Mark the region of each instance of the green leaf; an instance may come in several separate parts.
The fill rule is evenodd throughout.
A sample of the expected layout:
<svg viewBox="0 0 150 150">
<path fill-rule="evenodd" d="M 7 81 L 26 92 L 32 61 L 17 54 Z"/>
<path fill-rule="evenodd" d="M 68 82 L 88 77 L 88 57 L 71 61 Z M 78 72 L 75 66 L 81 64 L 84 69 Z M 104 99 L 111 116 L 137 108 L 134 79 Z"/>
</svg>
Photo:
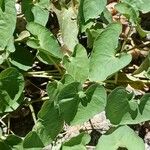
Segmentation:
<svg viewBox="0 0 150 150">
<path fill-rule="evenodd" d="M 1 34 L 0 43 L 0 51 L 3 51 L 9 43 L 12 38 L 15 28 L 16 24 L 16 15 L 15 0 L 6 0 L 3 2 L 4 8 L 4 12 L 0 7 L 0 36 Z"/>
<path fill-rule="evenodd" d="M 22 75 L 14 68 L 8 68 L 0 73 L 0 113 L 9 112 L 10 112 L 16 109 L 19 105 L 23 99 L 22 100 L 22 95 L 24 87 L 24 79 Z"/>
<path fill-rule="evenodd" d="M 25 71 L 30 70 L 28 69 L 32 68 L 33 62 L 33 58 L 34 58 L 32 54 L 30 53 L 29 49 L 26 48 L 22 46 L 17 45 L 16 47 L 16 51 L 15 52 L 10 54 L 10 59 L 9 59 L 11 63 L 12 64 L 20 69 L 24 70 Z"/>
<path fill-rule="evenodd" d="M 122 31 L 121 26 L 119 23 L 112 23 L 98 36 L 94 42 L 93 51 L 91 55 L 90 62 L 90 72 L 89 79 L 92 81 L 103 81 L 107 78 L 115 73 L 130 63 L 131 59 L 131 55 L 129 54 L 124 53 L 120 53 L 119 56 L 116 56 L 116 49 L 118 45 L 118 39 L 121 32 Z"/>
<path fill-rule="evenodd" d="M 61 80 L 61 82 L 64 86 L 65 85 L 69 84 L 75 81 L 71 75 L 69 74 L 64 74 L 64 75 Z"/>
<path fill-rule="evenodd" d="M 103 88 L 104 87 L 98 84 L 95 84 L 91 86 L 86 90 L 85 95 L 86 95 L 86 99 L 84 96 L 83 101 L 83 103 L 81 99 L 81 102 L 78 107 L 77 113 L 74 118 L 72 122 L 71 123 L 72 125 L 77 124 L 81 124 L 87 121 L 95 115 L 103 111 L 104 111 L 106 104 L 106 95 L 107 97 L 105 89 Z"/>
<path fill-rule="evenodd" d="M 113 20 L 111 12 L 108 12 L 110 11 L 106 8 L 105 8 L 101 15 L 101 17 L 102 21 L 106 24 L 112 23 L 113 21 Z"/>
<path fill-rule="evenodd" d="M 84 16 L 81 18 L 84 18 L 84 22 L 86 22 L 91 19 L 95 19 L 99 17 L 105 8 L 105 7 L 107 3 L 107 1 L 105 0 L 91 0 L 93 1 L 89 0 L 81 0 L 80 5 L 82 12 L 78 11 L 80 12 L 79 16 L 80 15 Z"/>
<path fill-rule="evenodd" d="M 82 90 L 81 84 L 79 82 L 75 82 L 69 83 L 68 84 L 64 83 L 64 85 L 59 82 L 52 82 L 54 83 L 49 83 L 47 87 L 47 91 L 50 98 L 50 101 L 53 101 L 55 106 L 59 108 L 59 112 L 62 116 L 66 123 L 70 124 L 70 123 L 73 119 L 77 111 L 78 106 L 79 102 L 79 97 L 78 92 Z"/>
<path fill-rule="evenodd" d="M 148 55 L 141 64 L 137 70 L 135 70 L 133 74 L 136 75 L 134 74 L 139 74 L 144 71 L 147 71 L 150 66 L 150 52 Z"/>
<path fill-rule="evenodd" d="M 23 150 L 22 140 L 23 141 L 20 137 L 19 137 L 15 135 L 9 135 L 5 138 L 7 139 L 0 139 L 0 149 L 5 150 Z"/>
<path fill-rule="evenodd" d="M 60 111 L 60 113 L 61 113 L 63 117 L 66 122 L 66 123 L 71 124 L 69 123 L 73 120 L 78 108 L 79 100 L 78 91 L 82 90 L 81 89 L 81 84 L 77 82 L 72 82 L 74 83 L 71 83 L 64 87 L 60 92 L 58 96 L 58 103 Z"/>
<path fill-rule="evenodd" d="M 23 140 L 19 137 L 15 135 L 9 135 L 5 140 L 4 142 L 11 147 L 11 150 L 23 150 Z"/>
<path fill-rule="evenodd" d="M 62 150 L 75 150 L 79 149 L 82 150 L 86 150 L 86 146 L 85 148 L 86 144 L 88 144 L 90 141 L 90 136 L 88 134 L 82 133 L 81 134 L 75 137 L 74 137 L 68 141 L 63 144 L 62 146 Z"/>
<path fill-rule="evenodd" d="M 143 96 L 140 100 L 136 100 L 131 97 L 129 93 L 123 88 L 122 87 L 118 87 L 109 94 L 107 102 L 105 112 L 106 110 L 106 115 L 107 119 L 109 119 L 111 123 L 116 125 L 121 124 L 119 125 L 130 124 L 137 124 L 146 121 L 150 120 L 149 111 L 150 113 L 150 94 L 148 93 Z"/>
<path fill-rule="evenodd" d="M 34 16 L 34 22 L 35 22 L 41 25 L 45 26 L 48 20 L 49 16 L 49 11 L 41 7 L 39 7 L 41 6 L 37 4 L 32 8 L 32 12 Z"/>
<path fill-rule="evenodd" d="M 93 45 L 95 40 L 100 34 L 100 32 L 101 34 L 104 29 L 100 26 L 98 24 L 98 28 L 96 27 L 92 27 L 94 28 L 88 29 L 86 30 L 87 38 L 87 43 L 89 48 L 93 48 Z"/>
<path fill-rule="evenodd" d="M 140 104 L 138 105 L 139 104 L 135 104 L 139 106 L 137 107 L 138 106 L 134 106 L 137 110 L 136 114 L 133 114 L 135 113 L 131 111 L 127 113 L 124 115 L 120 124 L 136 124 L 150 120 L 149 111 L 150 113 L 150 94 L 148 93 L 146 94 L 140 99 Z"/>
<path fill-rule="evenodd" d="M 141 13 L 148 13 L 150 10 L 150 5 L 149 0 L 138 0 L 137 3 L 138 7 L 139 5 L 139 10 L 143 12 Z"/>
<path fill-rule="evenodd" d="M 22 0 L 21 4 L 22 8 L 22 12 L 24 13 L 25 17 L 28 22 L 33 21 L 34 21 L 34 17 L 32 11 L 31 12 L 33 5 L 34 7 L 33 2 L 32 0 Z"/>
<path fill-rule="evenodd" d="M 29 22 L 31 23 L 28 23 L 26 29 L 27 27 L 27 29 L 33 36 L 37 37 L 38 43 L 39 45 L 38 50 L 43 52 L 44 53 L 45 53 L 50 57 L 62 58 L 62 53 L 59 45 L 57 41 L 49 30 L 39 24 L 33 22 Z"/>
<path fill-rule="evenodd" d="M 74 52 L 72 56 L 73 57 L 66 56 L 65 58 L 64 56 L 63 62 L 67 72 L 69 74 L 74 78 L 74 80 L 81 82 L 87 81 L 85 80 L 88 78 L 89 68 L 89 62 L 86 50 L 85 49 L 82 45 L 77 45 L 75 48 Z"/>
<path fill-rule="evenodd" d="M 44 147 L 44 143 L 43 145 L 42 141 L 35 131 L 32 131 L 28 133 L 23 142 L 23 148 L 25 149 L 29 149 L 27 150 L 31 149 L 36 150 L 40 150 Z"/>
<path fill-rule="evenodd" d="M 96 150 L 117 150 L 119 148 L 125 148 L 129 150 L 145 150 L 145 146 L 143 141 L 132 129 L 127 126 L 122 126 L 116 129 L 112 132 L 101 136 L 99 140 L 97 147 L 96 145 Z"/>
<path fill-rule="evenodd" d="M 22 31 L 17 37 L 17 39 L 15 39 L 15 42 L 18 42 L 23 41 L 30 36 L 30 33 L 26 30 Z"/>
<path fill-rule="evenodd" d="M 85 32 L 86 30 L 87 29 L 91 27 L 93 24 L 94 26 L 94 21 L 92 20 L 88 20 L 90 21 L 85 22 L 85 20 L 83 12 L 83 6 L 84 0 L 81 0 L 79 5 L 78 12 L 78 17 L 77 15 L 79 27 L 81 33 Z"/>
<path fill-rule="evenodd" d="M 43 105 L 39 113 L 38 114 L 38 120 L 34 127 L 33 126 L 33 130 L 26 136 L 23 144 L 24 148 L 35 148 L 39 149 L 45 146 L 46 146 L 52 142 L 62 129 L 64 124 L 63 118 L 61 114 L 60 115 L 59 110 L 58 108 L 54 106 L 54 103 L 50 101 L 46 101 Z"/>
<path fill-rule="evenodd" d="M 35 22 L 44 26 L 45 26 L 48 20 L 49 16 L 49 12 L 47 8 L 48 8 L 49 1 L 47 0 L 42 1 L 34 3 L 33 2 L 32 0 L 22 0 L 22 10 L 24 14 L 27 21 L 30 22 L 34 21 Z"/>
<path fill-rule="evenodd" d="M 52 64 L 56 63 L 56 64 L 60 62 L 60 59 L 58 59 L 54 57 L 51 56 L 51 58 L 47 53 L 40 51 L 39 51 L 36 56 L 39 60 L 45 64 L 51 65 Z"/>
<path fill-rule="evenodd" d="M 130 107 L 128 98 L 128 94 L 125 90 L 124 88 L 120 87 L 116 88 L 111 94 L 110 93 L 107 100 L 107 104 L 105 109 L 106 113 L 106 117 L 110 120 L 111 123 L 115 124 L 119 124 L 121 121 L 124 115 L 129 111 Z"/>
<path fill-rule="evenodd" d="M 58 98 L 58 102 L 62 102 L 60 101 L 64 99 L 74 98 L 72 97 L 76 96 L 77 93 L 82 90 L 81 84 L 78 82 L 73 82 L 69 84 L 62 88 L 62 89 L 59 93 Z"/>
<path fill-rule="evenodd" d="M 64 119 L 67 124 L 71 124 L 69 123 L 74 119 L 75 115 L 77 112 L 79 102 L 79 98 L 80 97 L 76 96 L 75 97 L 62 100 L 61 101 L 59 104 L 60 111 L 62 114 Z"/>
<path fill-rule="evenodd" d="M 56 102 L 57 105 L 58 97 L 59 93 L 63 86 L 61 83 L 61 82 L 54 81 L 54 82 L 48 84 L 46 89 L 49 97 L 49 100 L 53 102 L 53 101 Z"/>
<path fill-rule="evenodd" d="M 4 0 L 1 0 L 0 2 L 0 6 L 3 11 L 4 11 L 5 7 L 4 5 L 4 3 L 5 5 Z"/>
<path fill-rule="evenodd" d="M 78 44 L 78 37 L 77 39 L 78 33 L 77 16 L 73 8 L 74 7 L 70 7 L 67 9 L 64 8 L 60 11 L 55 11 L 57 15 L 59 23 L 62 39 L 62 45 L 65 45 L 71 52 L 73 51 L 76 44 Z"/>
<path fill-rule="evenodd" d="M 11 150 L 11 149 L 4 141 L 0 139 L 0 149 L 3 150 Z"/>
<path fill-rule="evenodd" d="M 127 3 L 122 3 L 124 2 L 120 3 L 119 3 L 115 5 L 115 8 L 121 13 L 125 16 L 126 16 L 127 19 L 130 19 L 128 20 L 134 24 L 137 24 L 139 15 L 139 12 L 133 7 Z"/>
<path fill-rule="evenodd" d="M 149 0 L 122 0 L 122 2 L 128 3 L 128 4 L 137 9 L 140 11 L 142 11 L 142 13 L 148 13 L 150 10 L 150 5 Z"/>
</svg>

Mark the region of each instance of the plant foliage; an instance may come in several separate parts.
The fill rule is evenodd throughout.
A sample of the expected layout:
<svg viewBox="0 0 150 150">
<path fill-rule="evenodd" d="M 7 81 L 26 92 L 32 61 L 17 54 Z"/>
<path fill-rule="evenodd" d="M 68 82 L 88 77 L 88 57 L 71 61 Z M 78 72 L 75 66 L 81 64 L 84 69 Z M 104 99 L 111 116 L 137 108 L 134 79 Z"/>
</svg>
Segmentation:
<svg viewBox="0 0 150 150">
<path fill-rule="evenodd" d="M 66 140 L 58 144 L 59 135 L 64 132 L 64 126 L 68 126 L 81 125 L 88 121 L 101 112 L 105 112 L 106 118 L 110 121 L 111 125 L 110 129 L 100 137 L 96 146 L 96 150 L 115 150 L 123 148 L 131 150 L 144 150 L 144 142 L 129 125 L 139 124 L 150 120 L 150 68 L 149 41 L 148 37 L 150 28 L 143 27 L 142 16 L 150 13 L 150 4 L 149 0 L 122 0 L 116 2 L 112 13 L 108 6 L 112 3 L 106 0 L 22 0 L 17 2 L 14 0 L 1 0 L 0 3 L 0 102 L 0 121 L 6 129 L 0 128 L 0 150 L 40 150 L 51 144 L 51 149 L 55 148 L 65 150 L 85 150 L 91 139 L 89 133 L 85 131 L 67 141 Z M 18 135 L 11 125 L 11 121 L 15 116 L 16 112 L 23 116 L 18 110 L 29 109 L 29 113 L 34 124 L 24 135 Z M 134 51 L 138 50 L 142 58 L 137 61 Z M 134 39 L 134 34 L 140 40 Z M 143 56 L 143 51 L 146 51 Z"/>
</svg>

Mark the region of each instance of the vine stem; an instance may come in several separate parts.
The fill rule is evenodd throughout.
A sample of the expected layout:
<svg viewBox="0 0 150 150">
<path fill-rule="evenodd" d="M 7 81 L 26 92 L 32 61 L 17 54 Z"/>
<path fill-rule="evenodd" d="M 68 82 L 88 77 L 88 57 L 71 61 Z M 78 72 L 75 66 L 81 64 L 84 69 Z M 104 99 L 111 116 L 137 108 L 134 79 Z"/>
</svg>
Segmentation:
<svg viewBox="0 0 150 150">
<path fill-rule="evenodd" d="M 29 77 L 33 77 L 46 78 L 53 80 L 53 78 L 60 79 L 62 77 L 58 76 L 50 76 L 42 74 L 41 75 L 39 74 L 32 74 L 26 73 L 25 76 Z"/>
<path fill-rule="evenodd" d="M 115 75 L 115 84 L 117 84 L 118 80 L 118 71 Z"/>
<path fill-rule="evenodd" d="M 9 114 L 6 114 L 6 115 L 1 118 L 0 117 L 0 122 L 3 126 L 7 128 L 7 133 L 9 133 L 9 132 L 14 135 L 13 131 L 9 128 L 11 127 L 8 127 L 2 119 L 3 119 Z M 9 118 L 10 120 L 10 117 Z"/>
<path fill-rule="evenodd" d="M 36 118 L 35 112 L 33 107 L 30 103 L 29 106 L 32 116 L 34 123 L 35 125 L 37 121 Z"/>
<path fill-rule="evenodd" d="M 90 118 L 89 121 L 89 122 L 91 126 L 92 130 L 95 130 L 92 122 Z"/>
<path fill-rule="evenodd" d="M 6 59 L 6 61 L 9 67 L 11 67 L 11 65 L 8 59 Z"/>
<path fill-rule="evenodd" d="M 146 83 L 149 84 L 150 82 L 150 81 L 146 80 L 138 80 L 134 81 L 130 80 L 132 81 L 128 80 L 119 80 L 116 82 L 121 83 L 131 83 L 135 82 L 140 81 L 146 84 Z M 115 81 L 113 80 L 106 80 L 105 83 L 113 83 L 114 85 Z"/>
<path fill-rule="evenodd" d="M 34 103 L 44 101 L 49 100 L 49 99 L 48 95 L 47 97 L 43 97 L 35 100 L 30 103 Z"/>
<path fill-rule="evenodd" d="M 129 30 L 126 36 L 126 38 L 125 38 L 120 51 L 121 53 L 124 49 L 126 44 L 132 30 L 132 28 L 133 27 L 129 26 Z"/>
<path fill-rule="evenodd" d="M 51 70 L 47 71 L 37 71 L 27 72 L 30 74 L 43 74 L 54 73 L 58 73 L 58 70 Z"/>
<path fill-rule="evenodd" d="M 10 128 L 10 116 L 8 116 L 8 123 L 7 128 L 8 126 L 7 133 L 9 136 Z"/>
<path fill-rule="evenodd" d="M 63 73 L 61 69 L 57 63 L 55 63 L 55 62 L 49 55 L 48 58 L 52 61 L 54 65 L 60 73 L 62 76 Z"/>
<path fill-rule="evenodd" d="M 148 41 L 146 42 L 141 44 L 137 46 L 133 46 L 133 47 L 127 50 L 128 51 L 130 51 L 136 48 L 140 48 L 138 49 L 143 48 L 150 45 L 150 42 Z M 145 50 L 143 49 L 142 49 L 143 51 Z M 145 51 L 147 51 L 146 49 Z"/>
<path fill-rule="evenodd" d="M 6 67 L 2 65 L 0 65 L 0 68 L 5 69 L 6 69 Z"/>
</svg>

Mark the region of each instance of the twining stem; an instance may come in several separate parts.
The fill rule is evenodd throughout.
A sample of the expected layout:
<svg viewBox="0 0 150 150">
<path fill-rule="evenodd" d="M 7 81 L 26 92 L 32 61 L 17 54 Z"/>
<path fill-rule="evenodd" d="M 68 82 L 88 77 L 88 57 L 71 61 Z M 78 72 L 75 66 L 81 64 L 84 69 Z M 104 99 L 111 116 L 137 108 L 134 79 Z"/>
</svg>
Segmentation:
<svg viewBox="0 0 150 150">
<path fill-rule="evenodd" d="M 30 103 L 29 106 L 32 116 L 34 122 L 36 125 L 37 120 L 36 122 L 36 117 L 34 109 L 32 105 Z"/>
<path fill-rule="evenodd" d="M 53 73 L 51 74 L 55 73 L 58 73 L 58 70 L 50 70 L 46 71 L 37 71 L 27 72 L 30 74 L 46 74 Z"/>
<path fill-rule="evenodd" d="M 118 71 L 115 75 L 115 84 L 117 84 L 118 80 Z"/>
<path fill-rule="evenodd" d="M 27 77 L 34 77 L 45 78 L 52 79 L 53 77 L 54 76 L 41 75 L 36 74 L 38 75 L 35 74 L 26 74 Z"/>
<path fill-rule="evenodd" d="M 150 42 L 148 41 L 139 45 L 136 45 L 126 51 L 130 51 L 136 48 L 141 49 L 139 48 L 143 48 L 150 45 Z M 141 50 L 144 51 L 144 49 Z M 147 51 L 146 49 L 145 51 Z"/>
<path fill-rule="evenodd" d="M 60 73 L 62 76 L 63 73 L 61 69 L 57 63 L 55 63 L 55 62 L 48 54 L 48 57 L 57 69 Z"/>
<path fill-rule="evenodd" d="M 93 125 L 91 119 L 89 119 L 89 123 L 90 123 L 92 129 L 95 130 Z"/>
<path fill-rule="evenodd" d="M 120 51 L 121 53 L 123 51 L 127 42 L 132 30 L 132 27 L 130 26 L 129 30 L 126 36 L 126 38 L 125 38 Z"/>
<path fill-rule="evenodd" d="M 5 116 L 2 117 L 2 118 L 0 118 L 0 122 L 3 126 L 7 128 L 7 133 L 9 133 L 10 132 L 11 134 L 14 134 L 13 131 L 11 131 L 10 127 L 8 127 L 2 119 L 4 119 L 8 114 L 6 114 Z M 9 117 L 10 120 L 10 117 Z M 8 132 L 8 131 L 10 131 Z M 10 125 L 9 126 L 10 126 Z"/>
<path fill-rule="evenodd" d="M 48 95 L 47 97 L 43 97 L 32 101 L 31 103 L 34 103 L 44 101 L 49 100 L 49 99 Z"/>
<path fill-rule="evenodd" d="M 0 65 L 0 68 L 4 69 L 8 68 L 2 65 Z"/>
<path fill-rule="evenodd" d="M 8 121 L 7 128 L 8 126 L 7 131 L 8 136 L 9 135 L 10 129 L 10 116 L 8 116 Z"/>
<path fill-rule="evenodd" d="M 52 76 L 41 74 L 32 74 L 26 73 L 25 76 L 30 77 L 35 77 L 42 78 L 46 78 L 51 79 L 51 80 L 55 78 L 56 79 L 60 79 L 61 77 L 57 75 L 58 76 Z"/>
<path fill-rule="evenodd" d="M 11 67 L 11 65 L 8 59 L 6 59 L 6 61 L 9 67 Z"/>
<path fill-rule="evenodd" d="M 117 83 L 131 83 L 138 82 L 142 82 L 146 84 L 146 83 L 149 84 L 150 84 L 150 81 L 146 80 L 140 80 L 142 79 L 134 81 L 130 80 L 118 80 Z M 113 83 L 114 85 L 115 81 L 113 80 L 106 80 L 105 83 Z"/>
</svg>

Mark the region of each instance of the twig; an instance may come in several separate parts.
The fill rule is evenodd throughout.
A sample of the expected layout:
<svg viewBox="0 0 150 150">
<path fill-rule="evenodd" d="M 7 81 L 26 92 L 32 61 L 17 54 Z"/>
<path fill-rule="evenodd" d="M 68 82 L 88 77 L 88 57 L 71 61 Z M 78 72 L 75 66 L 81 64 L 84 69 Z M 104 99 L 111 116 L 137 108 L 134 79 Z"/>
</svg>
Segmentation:
<svg viewBox="0 0 150 150">
<path fill-rule="evenodd" d="M 141 44 L 137 46 L 138 45 L 136 45 L 126 51 L 130 51 L 136 48 L 140 48 L 138 49 L 143 48 L 149 45 L 150 45 L 150 42 L 148 41 L 146 42 Z M 147 51 L 147 50 L 146 49 L 146 51 Z"/>
<path fill-rule="evenodd" d="M 6 59 L 6 61 L 9 67 L 11 67 L 11 65 L 8 59 Z"/>
<path fill-rule="evenodd" d="M 58 73 L 58 70 L 50 70 L 46 71 L 37 71 L 27 72 L 30 74 L 45 74 L 54 73 Z"/>
<path fill-rule="evenodd" d="M 46 97 L 41 98 L 31 101 L 31 103 L 34 103 L 44 101 L 49 100 L 49 97 L 48 96 Z"/>
<path fill-rule="evenodd" d="M 59 64 L 58 66 L 53 59 L 48 55 L 48 58 L 52 61 L 54 65 L 60 73 L 62 76 L 63 73 L 60 67 L 59 68 Z"/>
<path fill-rule="evenodd" d="M 121 53 L 124 49 L 126 44 L 132 30 L 132 27 L 129 26 L 129 30 L 127 34 L 125 39 L 124 40 L 123 45 L 122 43 L 122 47 L 120 51 Z"/>
<path fill-rule="evenodd" d="M 3 119 L 7 116 L 0 118 L 0 122 L 3 126 L 7 128 L 7 133 L 9 129 L 9 132 L 12 134 L 14 134 L 12 130 L 9 128 L 7 126 L 3 120 L 1 119 Z"/>
<path fill-rule="evenodd" d="M 33 106 L 30 104 L 29 105 L 29 106 L 32 116 L 34 122 L 36 125 L 36 117 Z"/>
<path fill-rule="evenodd" d="M 44 78 L 46 78 L 52 80 L 55 78 L 56 79 L 61 79 L 61 77 L 59 76 L 52 76 L 41 74 L 32 74 L 26 73 L 25 76 L 30 77 Z"/>
<path fill-rule="evenodd" d="M 143 80 L 139 79 L 141 80 L 134 80 L 136 81 L 128 80 L 119 80 L 116 82 L 121 83 L 131 83 L 138 82 L 142 82 L 146 84 L 146 83 L 149 84 L 150 84 L 150 81 L 148 80 Z M 105 83 L 113 83 L 114 85 L 115 81 L 113 80 L 106 80 Z"/>
<path fill-rule="evenodd" d="M 8 116 L 8 123 L 7 128 L 8 126 L 7 131 L 8 136 L 9 135 L 10 129 L 10 116 Z"/>
<path fill-rule="evenodd" d="M 89 119 L 89 123 L 90 123 L 92 129 L 95 130 L 95 129 L 92 123 L 91 119 Z"/>
<path fill-rule="evenodd" d="M 0 65 L 0 68 L 5 69 L 6 69 L 6 67 L 2 65 Z"/>
<path fill-rule="evenodd" d="M 117 84 L 118 78 L 118 71 L 115 75 L 115 84 Z"/>
</svg>

